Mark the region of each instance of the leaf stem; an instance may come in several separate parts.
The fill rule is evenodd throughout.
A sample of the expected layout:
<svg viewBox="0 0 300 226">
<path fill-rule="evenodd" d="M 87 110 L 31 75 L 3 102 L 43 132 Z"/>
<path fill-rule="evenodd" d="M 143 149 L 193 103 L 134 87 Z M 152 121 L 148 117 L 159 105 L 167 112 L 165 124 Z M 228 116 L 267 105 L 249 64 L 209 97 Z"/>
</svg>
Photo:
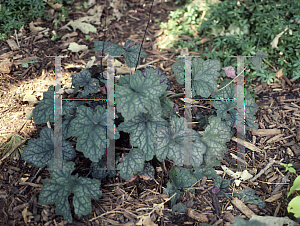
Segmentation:
<svg viewBox="0 0 300 226">
<path fill-rule="evenodd" d="M 240 74 L 235 77 L 232 81 L 227 84 L 227 85 L 216 91 L 216 93 L 221 91 L 221 90 L 225 88 L 229 85 L 241 75 L 245 70 L 249 64 L 250 62 L 246 65 L 246 66 L 240 73 Z"/>
<path fill-rule="evenodd" d="M 179 93 L 177 94 L 173 94 L 175 95 L 168 96 L 168 98 L 171 98 L 183 95 L 186 93 Z"/>
</svg>

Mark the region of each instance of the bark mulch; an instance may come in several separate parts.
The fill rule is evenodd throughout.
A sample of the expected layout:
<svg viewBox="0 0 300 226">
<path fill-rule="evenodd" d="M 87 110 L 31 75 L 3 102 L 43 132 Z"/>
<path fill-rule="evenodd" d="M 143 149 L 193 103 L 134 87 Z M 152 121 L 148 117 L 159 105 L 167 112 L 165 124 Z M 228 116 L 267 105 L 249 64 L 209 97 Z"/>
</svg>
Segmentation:
<svg viewBox="0 0 300 226">
<path fill-rule="evenodd" d="M 26 120 L 26 115 L 34 108 L 33 103 L 42 99 L 42 95 L 53 83 L 54 73 L 54 59 L 46 56 L 70 55 L 62 60 L 63 85 L 71 81 L 70 75 L 83 69 L 85 64 L 96 54 L 92 51 L 94 41 L 102 41 L 104 37 L 104 19 L 107 15 L 103 12 L 101 25 L 97 25 L 97 34 L 90 33 L 91 40 L 87 41 L 84 34 L 78 30 L 67 38 L 52 41 L 50 35 L 53 28 L 53 20 L 58 14 L 49 8 L 49 12 L 52 16 L 49 21 L 37 20 L 35 25 L 49 30 L 33 34 L 31 30 L 25 30 L 23 35 L 19 36 L 15 51 L 7 42 L 0 42 L 0 60 L 7 62 L 1 65 L 0 76 L 0 114 L 1 142 L 11 146 L 20 145 L 4 157 L 3 149 L 0 164 L 0 225 L 42 225 L 46 226 L 69 225 L 134 225 L 141 220 L 147 221 L 146 225 L 201 225 L 203 222 L 220 226 L 231 224 L 236 216 L 248 217 L 239 205 L 235 205 L 228 199 L 221 195 L 212 194 L 209 190 L 213 187 L 213 181 L 205 177 L 196 184 L 195 194 L 185 192 L 180 199 L 190 210 L 183 214 L 173 215 L 166 194 L 162 194 L 163 189 L 170 180 L 167 172 L 172 166 L 172 162 L 152 160 L 152 164 L 155 168 L 155 180 L 146 181 L 140 178 L 132 182 L 125 181 L 118 176 L 101 180 L 102 197 L 98 200 L 92 200 L 92 211 L 89 215 L 80 217 L 74 214 L 71 201 L 73 223 L 69 224 L 59 215 L 55 215 L 55 205 L 39 205 L 38 196 L 43 185 L 43 180 L 50 176 L 47 170 L 33 167 L 22 160 L 20 154 L 30 138 L 38 138 L 40 131 L 47 124 L 37 125 L 31 120 Z M 255 117 L 260 129 L 246 132 L 246 159 L 249 169 L 256 169 L 256 173 L 263 172 L 256 180 L 241 182 L 240 188 L 250 187 L 255 190 L 257 196 L 266 201 L 266 208 L 260 209 L 255 205 L 247 204 L 244 208 L 258 215 L 265 216 L 287 216 L 287 204 L 286 198 L 290 185 L 296 176 L 291 173 L 286 173 L 284 168 L 277 163 L 281 161 L 287 164 L 291 162 L 298 173 L 300 169 L 300 81 L 291 81 L 284 75 L 278 83 L 265 84 L 255 83 L 256 102 L 260 108 Z M 119 7 L 120 19 L 109 17 L 106 33 L 106 41 L 122 44 L 130 39 L 138 42 L 142 41 L 148 19 L 151 2 L 147 0 L 144 7 L 137 1 L 127 1 L 125 5 Z M 167 15 L 177 6 L 155 4 L 151 14 L 152 21 L 148 28 L 143 46 L 148 58 L 142 64 L 153 62 L 151 65 L 164 71 L 173 84 L 172 92 L 183 92 L 183 86 L 175 85 L 175 77 L 170 67 L 175 61 L 174 49 L 166 49 L 160 53 L 156 44 L 158 40 L 167 39 L 154 19 L 159 18 L 164 22 L 168 20 Z M 76 172 L 81 176 L 88 176 L 90 161 L 84 159 L 82 153 L 78 152 L 75 161 Z M 236 154 L 237 140 L 233 138 L 227 145 L 228 149 L 222 164 L 234 169 L 234 162 L 231 154 Z M 73 53 L 67 49 L 70 42 L 88 46 L 88 50 Z M 77 19 L 86 15 L 87 9 L 82 8 L 80 12 L 74 8 L 69 11 L 69 19 Z M 121 133 L 121 138 L 116 143 L 116 149 L 130 148 L 128 137 Z M 195 108 L 193 115 L 198 111 L 207 115 L 205 109 L 212 107 L 212 102 L 200 101 L 200 105 L 207 108 Z M 180 107 L 185 106 L 180 96 L 172 99 Z M 225 178 L 231 179 L 218 167 L 217 172 Z M 58 30 L 63 36 L 73 32 L 66 30 Z M 22 67 L 21 63 L 35 61 L 35 63 L 29 63 L 27 68 Z M 110 8 L 108 15 L 112 15 L 115 8 Z M 273 163 L 269 169 L 265 168 L 269 163 Z M 67 21 L 60 23 L 59 27 L 65 25 Z M 101 5 L 105 6 L 105 1 L 99 1 Z M 193 129 L 200 130 L 196 124 Z M 123 63 L 124 59 L 116 58 Z M 239 187 L 232 187 L 234 191 Z M 27 95 L 27 101 L 23 98 Z"/>
</svg>

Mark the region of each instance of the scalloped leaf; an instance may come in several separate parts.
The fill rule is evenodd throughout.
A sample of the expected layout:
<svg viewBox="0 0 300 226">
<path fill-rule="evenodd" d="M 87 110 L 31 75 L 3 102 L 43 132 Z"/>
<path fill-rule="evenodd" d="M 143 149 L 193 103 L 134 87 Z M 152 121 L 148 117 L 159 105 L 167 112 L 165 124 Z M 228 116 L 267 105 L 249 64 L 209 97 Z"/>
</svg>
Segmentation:
<svg viewBox="0 0 300 226">
<path fill-rule="evenodd" d="M 104 49 L 103 53 L 105 53 L 110 52 L 108 53 L 112 56 L 115 56 L 122 55 L 125 51 L 122 47 L 117 44 L 116 44 L 109 42 L 104 42 Z M 103 45 L 103 41 L 94 41 L 94 47 L 93 51 L 98 51 L 102 53 Z"/>
<path fill-rule="evenodd" d="M 255 191 L 252 189 L 247 187 L 247 188 L 244 189 L 237 192 L 234 192 L 233 195 L 234 197 L 238 197 L 239 199 L 243 199 L 244 201 L 244 203 L 248 203 L 256 205 L 261 209 L 265 207 L 266 203 L 259 197 L 255 195 Z"/>
<path fill-rule="evenodd" d="M 27 162 L 32 163 L 35 167 L 39 167 L 41 168 L 47 165 L 48 165 L 49 161 L 54 158 L 54 134 L 53 130 L 48 128 L 49 127 L 44 127 L 41 131 L 40 133 L 40 137 L 36 139 L 31 139 L 28 141 L 28 145 L 26 146 L 22 155 L 23 160 Z M 63 159 L 65 160 L 69 160 L 73 159 L 76 155 L 75 151 L 72 147 L 72 145 L 70 142 L 63 140 L 62 143 L 62 149 Z"/>
<path fill-rule="evenodd" d="M 231 128 L 227 126 L 225 122 L 221 121 L 221 118 L 216 117 L 214 116 L 210 116 L 209 120 L 209 124 L 206 128 L 201 139 L 201 140 L 205 145 L 207 148 L 207 150 L 204 157 L 205 163 L 208 167 L 218 166 L 222 160 L 224 156 L 224 153 L 227 152 L 227 147 L 225 143 L 230 141 L 231 137 L 230 131 L 231 133 Z"/>
<path fill-rule="evenodd" d="M 98 178 L 103 179 L 108 175 L 110 177 L 114 177 L 116 175 L 116 171 L 114 170 L 104 170 L 100 168 L 107 168 L 107 160 L 106 155 L 103 155 L 100 161 L 98 162 L 92 162 L 90 168 L 91 166 L 92 171 L 92 175 L 94 178 Z"/>
<path fill-rule="evenodd" d="M 132 76 L 126 74 L 125 77 L 130 76 L 130 86 L 125 85 L 125 86 L 120 85 L 116 85 L 115 94 L 115 101 L 117 106 L 117 110 L 121 113 L 125 120 L 129 120 L 138 115 L 139 113 L 144 112 L 144 113 L 148 112 L 152 115 L 156 114 L 158 110 L 161 111 L 161 109 L 159 97 L 165 92 L 166 88 L 166 84 L 161 84 L 158 78 L 152 70 L 143 77 L 141 72 L 138 69 Z M 124 78 L 123 81 L 124 81 L 129 78 Z"/>
<path fill-rule="evenodd" d="M 157 68 L 151 67 L 151 66 L 147 66 L 142 73 L 143 73 L 144 78 L 146 73 L 147 74 L 149 71 L 150 73 L 151 68 L 153 69 L 155 74 L 159 77 L 160 77 L 160 84 L 164 83 L 165 84 L 167 85 L 167 89 L 171 89 L 172 87 L 172 83 L 171 83 L 163 72 Z"/>
<path fill-rule="evenodd" d="M 74 116 L 70 116 L 68 117 L 64 117 L 62 120 L 62 135 L 63 139 L 67 139 L 72 136 L 69 135 L 69 131 L 71 131 L 70 129 L 71 125 L 71 121 L 76 117 Z"/>
<path fill-rule="evenodd" d="M 84 102 L 80 101 L 63 101 L 62 108 L 62 115 L 64 115 L 68 116 L 73 115 L 77 108 L 78 107 Z"/>
<path fill-rule="evenodd" d="M 160 114 L 157 114 L 152 116 L 148 113 L 141 113 L 137 116 L 136 116 L 131 120 L 121 123 L 118 127 L 119 130 L 130 133 L 130 143 L 134 146 L 139 148 L 144 153 L 146 161 L 148 161 L 152 160 L 154 155 L 155 155 L 155 147 L 153 142 L 151 138 L 153 137 L 155 133 L 158 128 L 164 126 L 168 126 L 168 122 L 165 120 L 161 118 Z"/>
<path fill-rule="evenodd" d="M 155 173 L 154 168 L 150 163 L 146 163 L 142 171 L 139 171 L 138 174 L 141 177 L 145 180 L 154 179 L 154 177 Z"/>
<path fill-rule="evenodd" d="M 72 176 L 71 174 L 74 169 L 75 163 L 71 162 L 63 162 L 63 166 L 64 170 L 50 170 L 51 174 L 51 179 L 46 178 L 43 182 L 43 187 L 40 193 L 39 198 L 39 203 L 43 205 L 54 204 L 56 205 L 55 212 L 59 215 L 63 215 L 66 220 L 70 223 L 72 223 L 72 217 L 69 203 L 68 198 L 71 193 L 75 194 L 74 195 L 73 202 L 74 207 L 74 211 L 79 217 L 82 215 L 86 215 L 90 213 L 92 209 L 91 204 L 91 198 L 98 200 L 102 196 L 102 192 L 100 189 L 101 184 L 99 180 L 80 177 L 78 175 Z M 51 169 L 53 166 L 53 160 L 49 165 Z"/>
<path fill-rule="evenodd" d="M 192 76 L 192 84 L 193 90 L 195 90 L 197 95 L 199 95 L 206 98 L 208 97 L 217 90 L 217 83 L 216 81 L 219 76 L 220 75 L 218 71 L 220 71 L 220 62 L 217 60 L 207 60 L 205 61 L 201 58 L 193 58 L 192 71 L 193 71 Z M 195 93 L 194 91 L 193 94 Z"/>
<path fill-rule="evenodd" d="M 99 85 L 99 81 L 97 79 L 90 77 L 92 76 L 89 70 L 87 69 L 85 69 L 81 71 L 82 72 L 72 74 L 71 76 L 72 78 L 72 85 L 75 86 L 84 87 L 82 94 L 83 97 L 88 95 L 92 93 L 96 93 L 98 90 Z"/>
<path fill-rule="evenodd" d="M 195 176 L 197 180 L 199 180 L 203 178 L 205 175 L 208 179 L 212 179 L 217 177 L 217 174 L 214 168 L 203 168 L 199 169 L 196 169 L 194 173 L 194 177 Z"/>
<path fill-rule="evenodd" d="M 33 110 L 32 112 L 33 116 L 33 119 L 36 124 L 40 124 L 50 122 L 54 122 L 54 87 L 55 86 L 51 85 L 46 92 L 43 93 L 43 98 Z"/>
<path fill-rule="evenodd" d="M 120 176 L 125 180 L 129 180 L 130 179 L 136 174 L 138 174 L 138 172 L 143 170 L 145 163 L 145 158 L 142 151 L 138 149 L 134 148 L 130 150 L 130 151 L 123 159 L 121 163 L 119 163 L 117 168 L 118 168 Z"/>
<path fill-rule="evenodd" d="M 207 60 L 205 61 L 201 58 L 193 58 L 192 63 L 192 87 L 195 92 L 193 92 L 193 96 L 196 94 L 206 98 L 208 97 L 217 90 L 217 83 L 216 81 L 219 76 L 220 66 L 220 62 L 217 60 Z M 180 60 L 172 65 L 172 69 L 175 75 L 176 75 L 177 81 L 180 84 L 184 84 L 185 68 L 185 61 L 184 59 L 180 59 Z"/>
<path fill-rule="evenodd" d="M 77 109 L 75 118 L 71 122 L 71 123 L 68 135 L 71 136 L 78 136 L 76 147 L 76 149 L 83 152 L 84 156 L 88 158 L 94 162 L 98 162 L 101 158 L 104 153 L 105 155 L 106 147 L 106 120 L 107 122 L 106 114 L 106 110 L 104 106 L 98 106 L 94 109 L 82 105 Z M 111 139 L 119 139 L 120 135 L 117 129 L 115 129 L 115 137 L 108 137 Z M 108 145 L 109 147 L 109 140 L 107 140 Z"/>
<path fill-rule="evenodd" d="M 178 167 L 173 167 L 169 172 L 170 180 L 171 178 L 172 182 L 176 188 L 182 191 L 187 188 L 191 187 L 192 186 L 198 181 L 197 179 L 190 170 L 184 168 Z M 190 190 L 193 191 L 195 190 Z"/>
<path fill-rule="evenodd" d="M 131 41 L 133 40 L 128 40 L 125 44 L 124 46 L 125 52 L 124 51 L 125 57 L 125 61 L 128 66 L 129 67 L 131 68 L 136 66 L 140 64 L 140 59 L 143 58 L 147 59 L 147 57 L 145 51 L 141 48 L 141 44 L 137 42 Z M 140 52 L 140 56 L 139 56 L 139 52 Z M 138 60 L 138 56 L 139 58 Z"/>
<path fill-rule="evenodd" d="M 154 141 L 156 144 L 156 156 L 159 161 L 167 157 L 173 160 L 177 165 L 181 166 L 185 163 L 183 161 L 185 158 L 185 154 L 184 144 L 185 136 L 189 135 L 191 140 L 191 149 L 192 147 L 191 153 L 192 155 L 190 159 L 190 164 L 195 167 L 199 167 L 203 161 L 203 156 L 206 150 L 206 146 L 202 143 L 200 139 L 200 135 L 194 130 L 188 129 L 186 133 L 184 128 L 186 128 L 183 118 L 179 118 L 173 117 L 170 123 L 170 127 L 163 127 L 159 128 L 154 136 Z"/>
<path fill-rule="evenodd" d="M 136 66 L 140 64 L 140 60 L 138 60 L 139 53 L 140 51 L 140 55 L 139 59 L 144 58 L 148 59 L 147 58 L 145 51 L 142 49 L 140 49 L 141 44 L 132 40 L 128 40 L 125 44 L 123 48 L 120 46 L 116 44 L 109 42 L 105 42 L 104 45 L 104 49 L 103 53 L 105 53 L 109 52 L 110 55 L 115 56 L 116 56 L 124 54 L 125 56 L 125 61 L 127 65 L 131 68 Z M 102 54 L 103 45 L 103 41 L 95 41 L 95 46 L 94 51 L 100 51 Z"/>
<path fill-rule="evenodd" d="M 239 111 L 237 115 L 236 105 L 236 101 L 230 101 L 236 98 L 236 88 L 232 83 L 218 93 L 216 93 L 211 97 L 214 99 L 223 100 L 225 101 L 214 101 L 213 105 L 217 110 L 217 116 L 225 120 L 231 122 L 228 124 L 234 124 L 235 121 L 244 121 L 243 117 L 244 113 Z M 258 125 L 254 122 L 255 118 L 253 115 L 255 115 L 258 107 L 248 90 L 245 90 L 245 117 L 246 123 L 245 121 L 246 127 L 245 125 L 246 130 L 253 129 L 257 129 Z M 232 80 L 226 79 L 221 84 L 222 88 L 228 84 Z M 243 129 L 244 124 L 240 123 L 238 128 Z"/>
</svg>

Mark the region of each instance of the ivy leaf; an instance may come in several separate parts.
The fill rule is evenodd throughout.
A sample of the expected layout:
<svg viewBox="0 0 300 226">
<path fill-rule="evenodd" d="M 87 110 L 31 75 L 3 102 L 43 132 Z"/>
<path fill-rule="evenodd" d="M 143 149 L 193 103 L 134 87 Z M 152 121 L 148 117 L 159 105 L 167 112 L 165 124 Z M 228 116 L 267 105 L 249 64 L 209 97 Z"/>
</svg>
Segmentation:
<svg viewBox="0 0 300 226">
<path fill-rule="evenodd" d="M 115 56 L 122 55 L 125 51 L 122 47 L 116 44 L 109 42 L 105 42 L 104 45 L 104 49 L 103 53 L 105 53 L 110 52 L 108 53 L 112 56 Z M 94 43 L 94 47 L 93 51 L 98 51 L 102 53 L 103 45 L 103 41 L 95 41 Z"/>
<path fill-rule="evenodd" d="M 183 213 L 185 213 L 188 209 L 183 203 L 179 202 L 179 203 L 174 205 L 172 208 L 172 212 L 176 214 Z"/>
<path fill-rule="evenodd" d="M 214 168 L 203 168 L 199 169 L 196 169 L 194 173 L 194 177 L 195 176 L 197 180 L 199 180 L 203 178 L 205 175 L 208 179 L 212 179 L 217 177 L 217 174 Z"/>
<path fill-rule="evenodd" d="M 53 122 L 54 122 L 54 87 L 55 86 L 51 85 L 46 92 L 43 93 L 43 98 L 33 110 L 32 112 L 33 114 L 33 119 L 36 124 L 37 124 L 47 123 L 48 121 Z"/>
<path fill-rule="evenodd" d="M 184 168 L 178 167 L 173 167 L 169 173 L 170 178 L 172 181 L 172 182 L 176 188 L 183 191 L 185 189 L 190 187 L 194 185 L 197 181 L 196 177 L 192 174 L 190 170 Z M 193 191 L 192 189 L 191 191 Z"/>
<path fill-rule="evenodd" d="M 194 185 L 197 181 L 196 177 L 192 174 L 190 170 L 184 168 L 178 167 L 173 167 L 169 172 L 170 179 L 172 180 L 172 183 L 168 182 L 167 184 L 167 188 L 163 191 L 164 194 L 168 192 L 170 198 L 173 194 L 177 193 L 171 200 L 171 207 L 173 207 L 180 196 L 184 190 L 185 189 L 190 187 Z M 193 190 L 189 190 L 193 193 L 194 193 L 194 188 Z"/>
<path fill-rule="evenodd" d="M 260 209 L 264 208 L 266 204 L 265 203 L 261 198 L 255 195 L 255 191 L 252 189 L 247 187 L 246 189 L 242 190 L 241 190 L 237 193 L 238 192 L 234 192 L 233 195 L 235 197 L 237 197 L 244 200 L 244 203 L 248 203 L 257 205 Z"/>
<path fill-rule="evenodd" d="M 99 85 L 99 81 L 97 79 L 90 77 L 92 76 L 89 70 L 85 69 L 84 70 L 78 73 L 75 73 L 71 75 L 72 79 L 72 85 L 76 86 L 76 85 L 80 87 L 84 87 L 84 89 L 82 93 L 82 96 L 86 96 L 92 93 L 96 93 L 98 90 Z"/>
<path fill-rule="evenodd" d="M 231 138 L 230 133 L 231 129 L 226 125 L 226 123 L 221 121 L 221 118 L 216 117 L 212 115 L 209 119 L 209 124 L 206 128 L 201 139 L 201 140 L 205 145 L 207 148 L 207 150 L 204 157 L 205 163 L 208 167 L 210 167 L 219 165 L 220 161 L 223 159 L 224 155 L 223 153 L 227 152 L 227 147 L 225 143 L 230 141 Z"/>
<path fill-rule="evenodd" d="M 115 96 L 115 101 L 117 106 L 117 110 L 121 113 L 125 120 L 129 120 L 136 116 L 141 112 L 148 112 L 152 115 L 156 114 L 161 108 L 160 103 L 159 97 L 165 92 L 166 88 L 166 84 L 161 84 L 158 78 L 152 70 L 143 77 L 141 72 L 138 69 L 130 78 L 130 86 L 125 85 L 125 86 L 120 85 L 116 85 Z M 125 76 L 131 76 L 129 75 L 125 75 Z"/>
<path fill-rule="evenodd" d="M 140 59 L 143 58 L 147 58 L 145 51 L 142 49 L 141 48 L 140 57 L 139 54 L 141 44 L 133 41 L 132 40 L 128 40 L 125 44 L 124 47 L 125 51 L 124 53 L 125 57 L 125 61 L 128 66 L 129 67 L 131 68 L 136 66 L 140 64 Z M 139 56 L 139 61 L 138 59 Z"/>
<path fill-rule="evenodd" d="M 145 162 L 145 158 L 143 153 L 141 150 L 134 148 L 123 158 L 123 159 L 121 163 L 118 164 L 118 168 L 120 176 L 125 180 L 129 180 L 130 179 L 136 174 L 138 174 L 138 172 L 143 170 Z"/>
<path fill-rule="evenodd" d="M 88 158 L 94 162 L 98 162 L 101 158 L 104 153 L 105 155 L 106 147 L 106 122 L 107 120 L 106 115 L 106 111 L 105 107 L 99 105 L 94 109 L 87 107 L 82 105 L 77 109 L 75 118 L 71 122 L 71 123 L 68 135 L 73 136 L 78 136 L 76 147 L 76 149 L 83 152 L 84 156 Z M 119 133 L 117 129 L 115 131 L 115 137 L 108 137 L 111 139 L 119 139 Z M 107 140 L 108 145 L 109 147 L 109 140 Z"/>
<path fill-rule="evenodd" d="M 40 135 L 40 137 L 36 139 L 31 139 L 28 141 L 28 145 L 26 146 L 22 155 L 23 160 L 27 162 L 31 163 L 36 167 L 42 168 L 43 167 L 47 165 L 52 158 L 53 160 L 54 154 L 54 134 L 53 130 L 48 128 L 49 127 L 45 127 L 41 130 Z M 62 143 L 62 151 L 63 159 L 65 160 L 69 160 L 73 159 L 76 155 L 75 151 L 72 147 L 72 145 L 70 142 L 63 140 Z"/>
<path fill-rule="evenodd" d="M 193 90 L 195 90 L 197 95 L 199 95 L 206 98 L 208 97 L 217 90 L 217 84 L 216 79 L 218 78 L 219 74 L 220 66 L 220 62 L 216 60 L 208 60 L 204 61 L 203 59 L 199 58 L 193 58 L 192 63 L 192 84 Z M 185 63 L 184 59 L 180 59 L 180 60 L 172 65 L 172 69 L 175 75 L 176 75 L 177 81 L 180 84 L 184 84 L 185 68 Z M 195 92 L 193 92 L 193 95 L 195 95 Z"/>
<path fill-rule="evenodd" d="M 182 193 L 182 192 L 177 189 L 174 185 L 173 183 L 168 182 L 167 185 L 167 189 L 166 187 L 163 191 L 163 195 L 164 194 L 168 193 L 170 198 L 171 197 L 172 197 L 171 202 L 171 207 L 173 207 L 178 199 L 179 199 Z M 173 194 L 177 193 L 176 194 L 176 195 Z"/>
<path fill-rule="evenodd" d="M 191 153 L 192 155 L 190 159 L 190 164 L 195 167 L 199 167 L 203 161 L 203 156 L 206 150 L 206 146 L 200 141 L 200 135 L 195 131 L 191 129 L 187 129 L 186 134 L 184 129 L 188 127 L 184 125 L 184 118 L 179 118 L 173 117 L 170 123 L 170 127 L 163 127 L 159 128 L 154 136 L 154 141 L 156 144 L 156 156 L 159 161 L 167 157 L 173 160 L 177 165 L 181 166 L 185 163 L 183 162 L 186 152 L 185 154 L 184 144 L 185 136 L 189 135 L 190 136 L 192 148 Z"/>
<path fill-rule="evenodd" d="M 214 186 L 219 189 L 223 189 L 229 186 L 231 181 L 226 179 L 221 178 L 223 177 L 217 176 L 216 177 L 214 182 Z"/>
<path fill-rule="evenodd" d="M 51 175 L 51 179 L 46 178 L 43 182 L 43 187 L 40 193 L 39 198 L 39 203 L 43 205 L 56 204 L 55 212 L 59 215 L 63 215 L 66 220 L 70 223 L 72 223 L 72 217 L 69 203 L 68 198 L 71 193 L 75 194 L 74 195 L 73 202 L 75 214 L 76 214 L 80 217 L 82 215 L 86 215 L 90 213 L 92 209 L 91 204 L 91 198 L 98 200 L 101 197 L 102 193 L 100 189 L 100 184 L 99 180 L 86 178 L 78 177 L 78 175 L 72 176 L 71 174 L 74 169 L 75 163 L 71 162 L 63 162 L 63 170 L 50 170 Z M 48 165 L 53 169 L 53 161 Z"/>
<path fill-rule="evenodd" d="M 137 116 L 136 116 L 131 120 L 121 123 L 118 127 L 119 130 L 130 133 L 130 143 L 134 146 L 138 147 L 144 153 L 146 161 L 148 161 L 152 160 L 154 155 L 155 155 L 154 142 L 153 144 L 152 138 L 156 132 L 157 128 L 164 126 L 168 126 L 168 122 L 165 120 L 161 118 L 160 114 L 153 115 L 153 116 L 148 113 L 141 113 Z"/>
</svg>

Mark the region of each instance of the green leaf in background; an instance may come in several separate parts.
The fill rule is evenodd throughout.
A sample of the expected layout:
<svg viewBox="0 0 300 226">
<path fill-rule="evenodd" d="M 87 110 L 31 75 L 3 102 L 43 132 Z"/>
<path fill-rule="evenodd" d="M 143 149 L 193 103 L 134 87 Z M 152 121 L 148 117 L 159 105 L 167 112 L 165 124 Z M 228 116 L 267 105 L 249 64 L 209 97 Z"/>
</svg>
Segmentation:
<svg viewBox="0 0 300 226">
<path fill-rule="evenodd" d="M 163 194 L 164 194 L 168 193 L 170 198 L 171 197 L 172 197 L 171 202 L 171 207 L 174 206 L 176 202 L 180 197 L 182 193 L 181 191 L 177 189 L 173 183 L 168 182 L 167 185 L 167 187 L 163 190 Z"/>
<path fill-rule="evenodd" d="M 258 226 L 268 226 L 267 224 L 259 222 L 255 220 L 247 221 L 242 218 L 239 216 L 238 215 L 235 219 L 233 224 L 231 225 L 234 226 L 255 226 L 253 225 Z"/>
<path fill-rule="evenodd" d="M 170 178 L 172 181 L 172 182 L 176 188 L 182 191 L 185 189 L 190 187 L 194 185 L 197 181 L 196 177 L 192 174 L 190 170 L 184 168 L 178 167 L 173 167 L 169 173 Z M 190 190 L 193 191 L 195 190 Z"/>
</svg>

